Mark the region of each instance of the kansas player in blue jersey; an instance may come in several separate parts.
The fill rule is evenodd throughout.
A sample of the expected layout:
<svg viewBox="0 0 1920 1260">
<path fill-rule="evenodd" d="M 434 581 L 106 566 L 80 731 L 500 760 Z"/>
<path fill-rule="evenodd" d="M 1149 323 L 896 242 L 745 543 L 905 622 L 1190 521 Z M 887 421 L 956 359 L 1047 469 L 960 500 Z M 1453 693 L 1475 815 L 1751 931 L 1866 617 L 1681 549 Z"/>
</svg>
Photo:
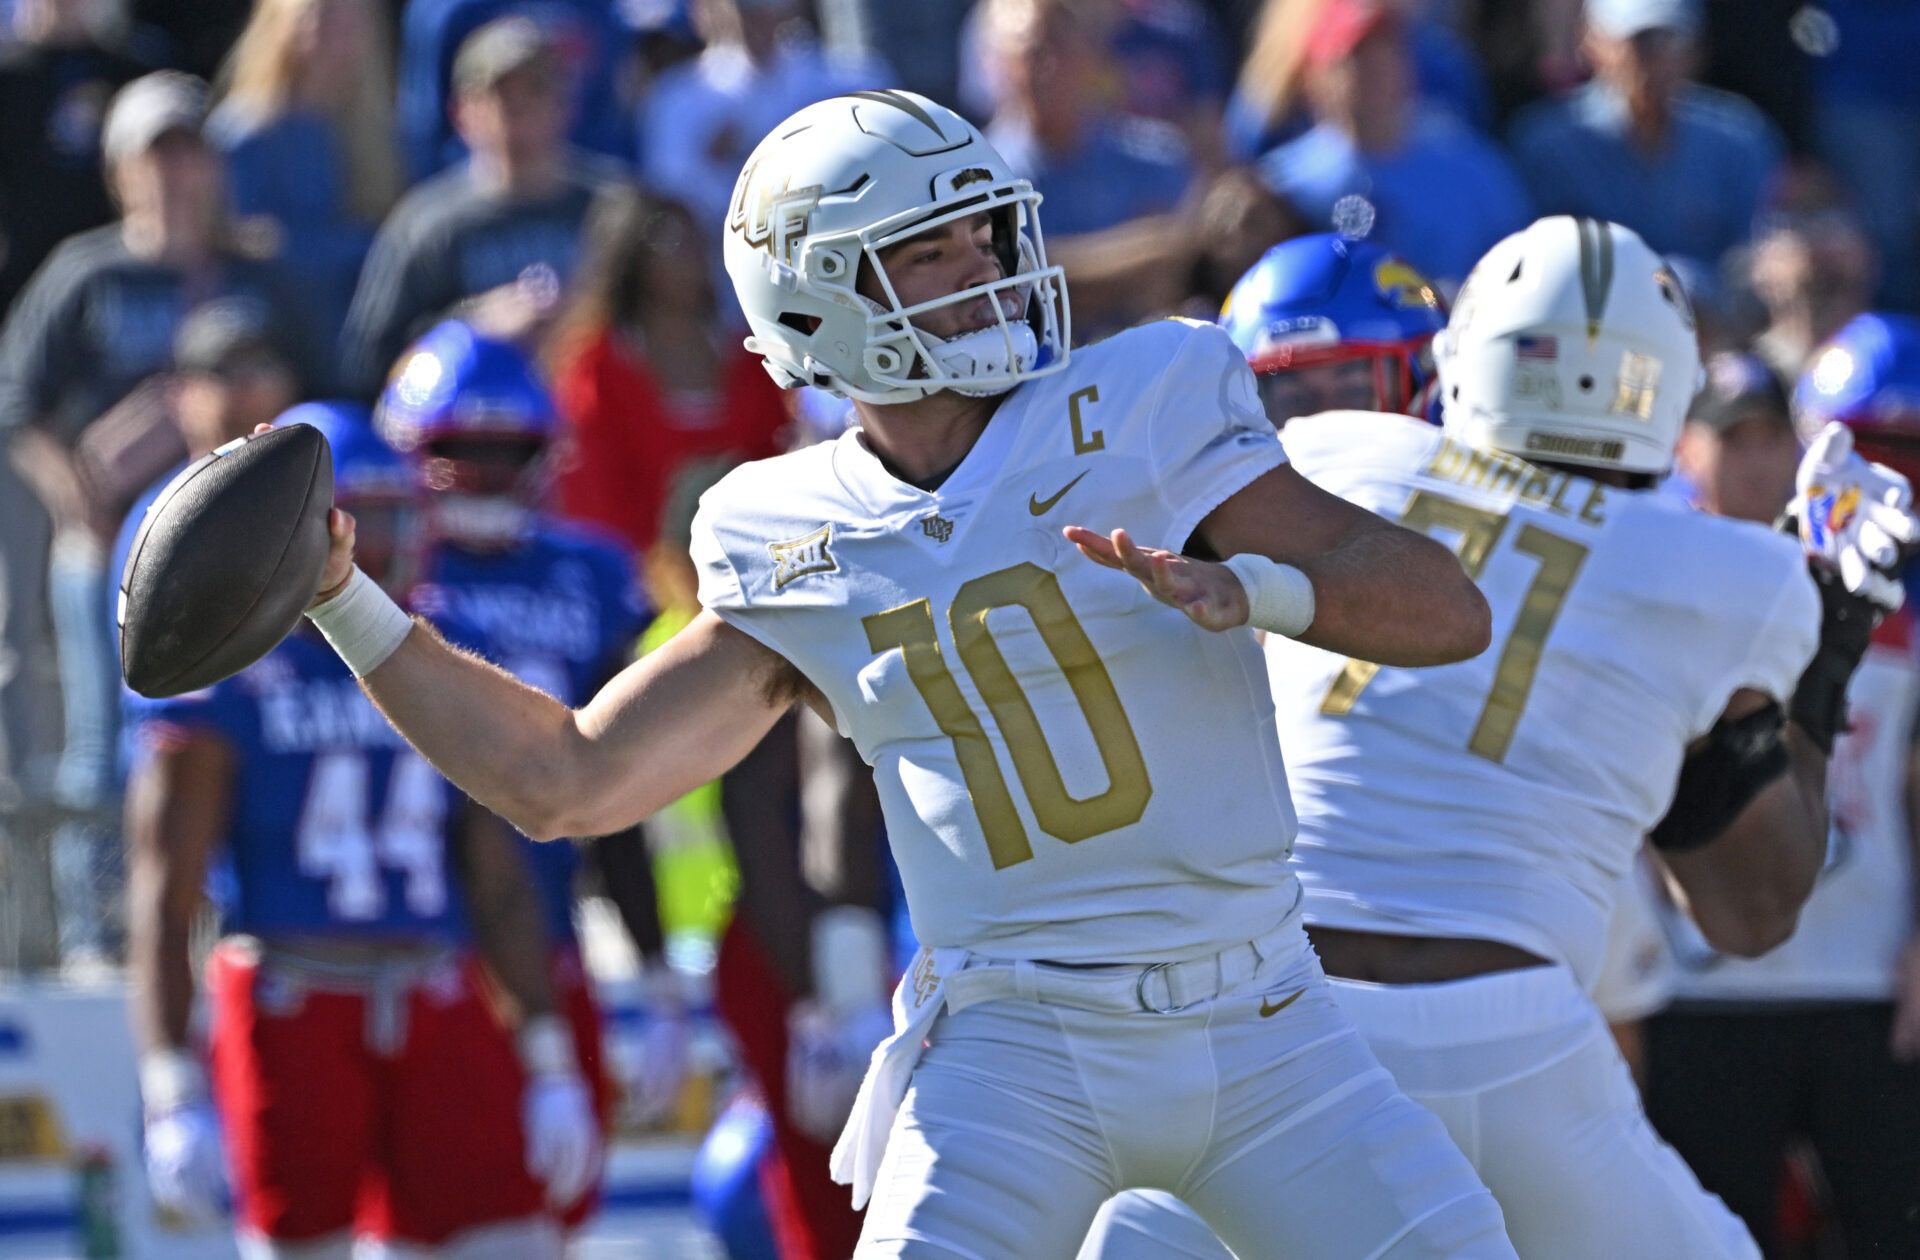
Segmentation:
<svg viewBox="0 0 1920 1260">
<path fill-rule="evenodd" d="M 401 358 L 377 409 L 376 423 L 383 436 L 405 455 L 424 494 L 431 543 L 412 605 L 454 642 L 567 703 L 583 702 L 628 661 L 643 623 L 632 563 L 621 548 L 537 512 L 559 422 L 550 396 L 525 352 L 455 320 L 434 327 Z M 602 1066 L 600 1020 L 581 960 L 572 914 L 579 848 L 524 842 L 521 855 L 535 874 L 553 950 L 553 979 L 557 997 L 573 1024 L 582 1069 L 593 1086 L 604 1124 L 612 1094 Z M 591 842 L 604 884 L 630 926 L 657 919 L 645 850 L 624 834 L 618 841 Z M 578 1224 L 594 1207 L 589 1195 L 566 1212 L 569 1224 Z M 665 967 L 649 967 L 649 980 L 664 984 Z M 645 954 L 649 930 L 634 932 Z"/>
<path fill-rule="evenodd" d="M 390 731 L 322 640 L 300 632 L 243 674 L 203 691 L 164 701 L 128 699 L 137 752 L 128 796 L 133 974 L 150 1178 L 157 1202 L 192 1214 L 213 1208 L 223 1137 L 243 1249 L 250 1256 L 347 1257 L 357 1237 L 454 1256 L 559 1256 L 562 1236 L 552 1205 L 577 1198 L 595 1162 L 590 1104 L 536 942 L 545 930 L 509 829 L 460 795 Z M 371 525 L 372 555 L 385 583 L 403 588 L 418 562 L 412 474 L 351 409 L 308 404 L 282 418 L 321 426 L 333 446 L 337 496 Z M 192 1046 L 194 987 L 188 941 L 205 886 L 220 913 L 223 937 L 205 969 L 211 1021 L 206 1069 Z M 505 989 L 508 1027 L 491 993 Z"/>
</svg>

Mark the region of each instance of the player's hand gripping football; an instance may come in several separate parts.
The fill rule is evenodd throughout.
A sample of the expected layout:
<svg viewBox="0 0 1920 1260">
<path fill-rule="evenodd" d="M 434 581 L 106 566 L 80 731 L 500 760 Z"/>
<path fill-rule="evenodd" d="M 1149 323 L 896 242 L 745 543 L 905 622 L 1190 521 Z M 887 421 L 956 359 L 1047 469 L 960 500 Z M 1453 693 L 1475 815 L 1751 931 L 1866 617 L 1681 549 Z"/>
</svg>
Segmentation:
<svg viewBox="0 0 1920 1260">
<path fill-rule="evenodd" d="M 1789 508 L 1808 556 L 1816 563 L 1836 571 L 1845 589 L 1887 611 L 1898 609 L 1904 596 L 1897 567 L 1920 540 L 1920 521 L 1912 512 L 1912 488 L 1904 476 L 1884 466 L 1868 462 L 1854 451 L 1852 433 L 1846 425 L 1834 421 L 1819 433 L 1803 457 L 1796 474 L 1796 494 Z"/>
<path fill-rule="evenodd" d="M 1156 548 L 1137 546 L 1125 529 L 1115 529 L 1109 537 L 1076 525 L 1063 528 L 1063 535 L 1093 562 L 1131 574 L 1159 601 L 1183 613 L 1203 629 L 1220 632 L 1247 624 L 1250 608 L 1246 592 L 1239 578 L 1223 565 Z"/>
<path fill-rule="evenodd" d="M 309 607 L 313 607 L 338 594 L 352 575 L 354 561 L 355 521 L 351 514 L 336 507 L 330 510 L 328 520 L 329 552 L 316 593 Z"/>
</svg>

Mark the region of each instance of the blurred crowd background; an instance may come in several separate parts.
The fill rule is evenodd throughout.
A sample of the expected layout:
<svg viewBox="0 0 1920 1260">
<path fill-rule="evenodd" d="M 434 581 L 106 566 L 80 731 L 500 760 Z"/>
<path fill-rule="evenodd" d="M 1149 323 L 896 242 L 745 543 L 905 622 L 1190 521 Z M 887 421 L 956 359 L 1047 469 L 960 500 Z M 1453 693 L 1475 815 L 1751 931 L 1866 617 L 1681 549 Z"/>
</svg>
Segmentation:
<svg viewBox="0 0 1920 1260">
<path fill-rule="evenodd" d="M 741 162 L 773 123 L 816 98 L 901 86 L 957 104 L 1042 191 L 1049 251 L 1066 267 L 1083 340 L 1165 312 L 1211 318 L 1233 281 L 1274 242 L 1332 228 L 1388 245 L 1450 293 L 1486 247 L 1543 213 L 1591 214 L 1628 224 L 1677 264 L 1699 308 L 1705 350 L 1745 355 L 1720 368 L 1720 399 L 1786 416 L 1785 392 L 1824 340 L 1861 311 L 1920 309 L 1920 5 L 1882 0 L 536 0 L 0 0 L 0 780 L 0 968 L 30 974 L 116 967 L 124 941 L 110 545 L 135 497 L 184 455 L 309 399 L 373 400 L 409 341 L 451 313 L 538 356 L 567 427 L 549 506 L 630 546 L 657 615 L 676 625 L 693 599 L 683 554 L 690 493 L 718 461 L 759 457 L 839 430 L 846 410 L 832 399 L 780 393 L 739 343 L 744 331 L 719 265 L 719 232 Z"/>
<path fill-rule="evenodd" d="M 78 980 L 120 974 L 127 937 L 113 542 L 144 492 L 180 463 L 307 401 L 373 405 L 402 351 L 448 316 L 517 346 L 537 365 L 564 426 L 544 508 L 614 538 L 633 557 L 652 622 L 633 650 L 660 644 L 697 610 L 688 543 L 694 500 L 728 465 L 834 435 L 849 422 L 844 402 L 777 389 L 741 341 L 745 331 L 719 260 L 734 177 L 759 138 L 794 109 L 839 92 L 904 87 L 956 105 L 1041 189 L 1048 252 L 1067 269 L 1080 340 L 1167 313 L 1213 319 L 1236 278 L 1278 241 L 1332 229 L 1388 246 L 1450 296 L 1485 249 L 1541 214 L 1573 213 L 1624 222 L 1672 261 L 1695 301 L 1708 374 L 1679 450 L 1678 480 L 1705 510 L 1769 521 L 1789 495 L 1797 451 L 1795 384 L 1852 372 L 1828 341 L 1864 313 L 1920 313 L 1920 3 L 1902 0 L 0 0 L 0 975 Z M 777 889 L 878 877 L 811 869 L 795 848 L 728 851 L 726 832 L 790 836 L 805 797 L 826 799 L 827 830 L 878 837 L 877 812 L 844 748 L 815 748 L 824 729 L 797 732 L 645 829 L 671 956 L 686 971 L 707 967 L 734 900 L 789 944 L 805 939 L 806 919 Z M 1666 1058 L 1700 1068 L 1655 1079 L 1655 1119 L 1698 1113 L 1706 1142 L 1791 1105 L 1799 1088 L 1769 1075 L 1789 1054 L 1721 1074 L 1729 1045 L 1759 1044 L 1750 1023 Z M 1920 760 L 1905 739 L 1917 706 L 1911 647 L 1902 639 L 1900 685 L 1875 681 L 1895 748 L 1836 777 L 1836 818 L 1871 796 L 1909 838 Z M 1911 869 L 1890 867 L 1835 916 L 1857 922 L 1871 900 L 1904 960 L 1893 1058 L 1920 1072 L 1920 963 Z M 1658 926 L 1622 925 L 1610 1014 L 1645 1015 L 1671 997 Z M 1889 369 L 1879 402 L 1920 412 L 1917 326 L 1868 321 L 1851 350 Z M 1859 996 L 1818 978 L 1735 993 L 1794 1003 Z M 1770 1211 L 1781 1163 L 1770 1153 L 1755 1163 L 1750 1222 Z M 1708 959 L 1691 970 L 1739 989 L 1740 972 Z M 801 1197 L 836 1197 L 812 1160 Z M 1670 1017 L 1655 1038 L 1709 1034 Z M 1896 983 L 1873 961 L 1872 1001 Z M 641 954 L 660 948 L 621 913 Z M 1866 1117 L 1879 1102 L 1823 1112 Z M 769 964 L 801 968 L 784 944 Z"/>
</svg>

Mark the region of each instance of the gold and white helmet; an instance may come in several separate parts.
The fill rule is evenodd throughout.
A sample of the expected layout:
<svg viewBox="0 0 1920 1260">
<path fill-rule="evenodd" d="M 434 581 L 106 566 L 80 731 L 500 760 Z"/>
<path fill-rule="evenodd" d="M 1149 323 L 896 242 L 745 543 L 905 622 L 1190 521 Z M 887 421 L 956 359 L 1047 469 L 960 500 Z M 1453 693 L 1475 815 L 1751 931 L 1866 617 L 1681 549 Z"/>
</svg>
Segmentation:
<svg viewBox="0 0 1920 1260">
<path fill-rule="evenodd" d="M 1042 197 L 1018 177 L 974 126 L 947 108 L 910 92 L 887 90 L 836 96 L 803 109 L 775 128 L 750 155 L 735 186 L 724 237 L 724 262 L 752 332 L 746 343 L 783 387 L 810 385 L 871 403 L 903 403 L 944 390 L 990 396 L 1065 366 L 1070 336 L 1063 269 L 1048 265 L 1036 210 Z M 1004 277 L 911 307 L 903 307 L 879 259 L 880 250 L 924 231 L 983 211 L 990 213 Z M 992 303 L 999 315 L 994 325 L 944 339 L 915 327 L 915 318 L 937 308 L 1011 294 L 1017 301 Z M 882 304 L 855 291 L 862 263 L 870 265 L 887 300 Z"/>
<path fill-rule="evenodd" d="M 1536 460 L 1651 474 L 1666 473 L 1690 402 L 1703 380 L 1692 308 L 1672 269 L 1631 229 L 1595 218 L 1546 217 L 1495 245 L 1477 264 L 1458 295 L 1447 326 L 1434 340 L 1445 429 L 1467 444 Z"/>
</svg>

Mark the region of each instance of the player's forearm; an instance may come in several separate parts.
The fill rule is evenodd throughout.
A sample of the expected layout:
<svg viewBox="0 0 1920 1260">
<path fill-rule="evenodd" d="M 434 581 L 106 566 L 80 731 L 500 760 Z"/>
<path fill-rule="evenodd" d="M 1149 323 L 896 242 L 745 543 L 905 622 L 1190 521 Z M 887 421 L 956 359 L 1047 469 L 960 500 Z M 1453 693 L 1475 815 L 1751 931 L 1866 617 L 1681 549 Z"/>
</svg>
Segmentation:
<svg viewBox="0 0 1920 1260">
<path fill-rule="evenodd" d="M 590 789 L 577 769 L 583 752 L 574 713 L 557 700 L 477 656 L 454 647 L 423 621 L 418 623 L 388 659 L 361 679 L 363 688 L 392 725 L 444 775 L 472 797 L 538 840 L 568 835 L 562 828 L 571 795 Z"/>
<path fill-rule="evenodd" d="M 1719 950 L 1744 957 L 1760 956 L 1790 937 L 1824 862 L 1827 840 L 1827 815 L 1825 801 L 1826 755 L 1790 723 L 1783 735 L 1790 759 L 1788 771 L 1759 792 L 1712 841 L 1696 849 L 1663 855 L 1668 867 L 1686 891 L 1692 916 L 1709 943 Z"/>
<path fill-rule="evenodd" d="M 132 991 L 132 1016 L 136 1038 L 142 1051 L 183 1048 L 188 1044 L 195 985 L 190 960 L 191 913 L 182 914 L 173 909 L 181 900 L 164 873 L 154 868 L 154 863 L 136 857 L 129 872 L 128 965 Z"/>
<path fill-rule="evenodd" d="M 425 623 L 417 624 L 391 656 L 361 679 L 369 695 L 400 732 L 457 786 L 537 840 L 596 836 L 627 828 L 729 768 L 753 746 L 784 708 L 759 683 L 766 663 L 780 658 L 709 614 L 704 614 L 667 644 L 623 671 L 577 712 L 479 658 L 451 647 Z"/>
<path fill-rule="evenodd" d="M 208 857 L 226 830 L 235 763 L 233 751 L 224 741 L 204 733 L 176 737 L 169 747 L 150 749 L 127 785 L 124 825 L 128 858 L 129 965 L 135 1033 L 143 1052 L 184 1048 L 188 1043 L 195 994 L 190 952 L 192 924 L 200 908 Z"/>
<path fill-rule="evenodd" d="M 1315 556 L 1283 557 L 1307 574 L 1314 586 L 1314 619 L 1300 640 L 1348 656 L 1393 666 L 1432 666 L 1470 658 L 1485 650 L 1491 638 L 1491 615 L 1485 600 L 1452 553 L 1435 541 L 1381 520 L 1377 526 L 1354 530 L 1335 548 Z"/>
<path fill-rule="evenodd" d="M 548 966 L 549 940 L 531 875 L 516 853 L 516 843 L 497 819 L 475 817 L 468 819 L 460 872 L 477 951 L 510 1000 L 512 1021 L 518 1027 L 533 1018 L 554 1013 L 556 1008 Z"/>
<path fill-rule="evenodd" d="M 796 998 L 812 991 L 811 956 L 803 945 L 809 938 L 809 918 L 817 904 L 803 879 L 797 814 L 789 805 L 800 790 L 799 713 L 780 721 L 720 781 L 721 809 L 740 874 L 735 915 L 759 946 L 788 998 Z"/>
</svg>

